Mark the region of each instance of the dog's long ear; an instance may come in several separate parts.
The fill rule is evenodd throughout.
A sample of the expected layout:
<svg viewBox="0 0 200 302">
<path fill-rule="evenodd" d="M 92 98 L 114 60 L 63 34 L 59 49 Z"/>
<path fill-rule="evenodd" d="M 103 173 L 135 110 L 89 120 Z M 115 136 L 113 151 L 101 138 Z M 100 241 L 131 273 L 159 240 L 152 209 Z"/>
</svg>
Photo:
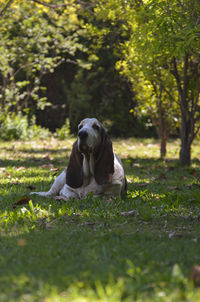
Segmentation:
<svg viewBox="0 0 200 302">
<path fill-rule="evenodd" d="M 77 140 L 73 145 L 72 151 L 70 157 L 66 173 L 66 184 L 73 188 L 78 188 L 82 186 L 83 184 L 83 172 L 82 167 L 83 157 L 81 153 L 79 152 L 78 147 Z"/>
<path fill-rule="evenodd" d="M 111 181 L 112 177 L 112 175 L 114 172 L 114 156 L 112 144 L 111 140 L 109 138 L 106 133 L 104 128 L 102 126 L 101 133 L 102 140 L 99 147 L 95 153 L 94 178 L 95 177 L 96 182 L 100 185 L 105 184 Z"/>
</svg>

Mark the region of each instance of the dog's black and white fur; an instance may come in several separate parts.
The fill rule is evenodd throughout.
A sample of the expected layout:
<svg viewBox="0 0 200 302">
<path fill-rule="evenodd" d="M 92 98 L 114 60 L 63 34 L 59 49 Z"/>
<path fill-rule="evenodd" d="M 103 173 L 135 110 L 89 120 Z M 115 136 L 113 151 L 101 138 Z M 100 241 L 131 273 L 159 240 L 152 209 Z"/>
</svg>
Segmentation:
<svg viewBox="0 0 200 302">
<path fill-rule="evenodd" d="M 118 156 L 113 151 L 112 143 L 101 123 L 96 118 L 89 118 L 82 120 L 78 127 L 78 137 L 73 146 L 69 161 L 68 166 L 55 180 L 52 186 L 48 192 L 33 192 L 30 194 L 36 194 L 43 196 L 59 195 L 59 198 L 67 199 L 72 198 L 81 198 L 86 197 L 88 193 L 93 192 L 93 197 L 110 197 L 125 196 L 127 188 L 127 183 L 122 163 Z"/>
</svg>

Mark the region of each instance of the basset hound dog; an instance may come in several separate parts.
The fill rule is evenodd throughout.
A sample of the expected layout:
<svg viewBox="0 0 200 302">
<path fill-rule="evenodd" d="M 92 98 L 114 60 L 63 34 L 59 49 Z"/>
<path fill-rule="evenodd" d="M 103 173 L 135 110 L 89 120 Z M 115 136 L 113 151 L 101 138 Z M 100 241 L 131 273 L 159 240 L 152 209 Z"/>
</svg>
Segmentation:
<svg viewBox="0 0 200 302">
<path fill-rule="evenodd" d="M 56 179 L 48 192 L 33 192 L 30 194 L 37 194 L 41 196 L 46 196 L 59 195 L 57 199 L 82 198 L 87 197 L 87 194 L 93 192 L 93 197 L 115 197 L 120 196 L 124 197 L 126 195 L 127 183 L 121 160 L 113 151 L 112 143 L 101 123 L 96 118 L 87 118 L 82 120 L 78 126 L 78 135 L 77 139 L 73 145 L 67 169 L 64 170 Z"/>
</svg>

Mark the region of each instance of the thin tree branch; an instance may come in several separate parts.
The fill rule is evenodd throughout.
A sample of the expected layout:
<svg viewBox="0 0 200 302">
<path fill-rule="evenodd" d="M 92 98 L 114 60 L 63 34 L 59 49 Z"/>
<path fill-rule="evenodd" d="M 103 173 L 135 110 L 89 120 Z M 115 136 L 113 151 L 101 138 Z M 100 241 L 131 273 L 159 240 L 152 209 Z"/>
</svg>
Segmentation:
<svg viewBox="0 0 200 302">
<path fill-rule="evenodd" d="M 184 63 L 184 67 L 183 82 L 183 95 L 184 99 L 186 99 L 188 87 L 188 55 L 186 52 Z"/>
<path fill-rule="evenodd" d="M 161 76 L 160 73 L 157 72 L 157 70 L 154 70 L 152 67 L 152 72 L 155 73 L 156 77 L 156 82 L 158 82 L 161 86 L 162 84 L 162 88 L 164 91 L 169 97 L 169 98 L 171 101 L 177 103 L 175 104 L 179 104 L 179 103 L 169 90 L 167 89 L 165 84 L 164 81 L 163 81 Z"/>
<path fill-rule="evenodd" d="M 195 138 L 199 132 L 200 128 L 200 127 L 197 127 L 196 132 L 194 129 L 192 136 L 191 134 L 190 142 L 192 143 Z M 199 114 L 197 121 L 200 119 L 200 115 Z"/>
<path fill-rule="evenodd" d="M 0 13 L 0 16 L 4 15 L 3 14 L 9 7 L 12 3 L 13 2 L 15 1 L 13 0 L 8 0 L 7 4 L 6 4 Z"/>
<path fill-rule="evenodd" d="M 198 88 L 199 86 L 197 93 L 197 95 L 195 101 L 195 105 L 194 103 L 195 107 L 197 105 L 199 101 L 200 89 L 200 79 L 198 82 Z"/>
<path fill-rule="evenodd" d="M 35 62 L 31 63 L 25 64 L 21 66 L 15 71 L 13 75 L 14 77 L 23 69 L 27 67 L 32 66 L 36 63 Z"/>
<path fill-rule="evenodd" d="M 181 0 L 178 0 L 179 5 L 184 9 L 185 12 L 185 9 L 183 3 L 182 4 Z"/>
<path fill-rule="evenodd" d="M 60 9 L 60 8 L 74 5 L 75 3 L 72 4 L 72 3 L 55 4 L 51 4 L 43 1 L 37 0 L 31 0 L 34 2 L 47 7 L 52 8 Z M 93 6 L 93 4 L 88 4 L 85 2 L 80 0 L 76 0 L 76 3 L 88 8 Z"/>
<path fill-rule="evenodd" d="M 183 96 L 183 90 L 181 84 L 180 76 L 179 75 L 177 66 L 176 62 L 176 58 L 174 56 L 172 60 L 173 66 L 174 67 L 173 70 L 171 72 L 174 76 L 176 80 L 177 84 L 177 86 L 179 93 L 181 97 L 182 100 Z"/>
<path fill-rule="evenodd" d="M 77 61 L 69 59 L 66 59 L 66 62 L 69 63 L 76 65 L 80 64 L 77 62 Z"/>
</svg>

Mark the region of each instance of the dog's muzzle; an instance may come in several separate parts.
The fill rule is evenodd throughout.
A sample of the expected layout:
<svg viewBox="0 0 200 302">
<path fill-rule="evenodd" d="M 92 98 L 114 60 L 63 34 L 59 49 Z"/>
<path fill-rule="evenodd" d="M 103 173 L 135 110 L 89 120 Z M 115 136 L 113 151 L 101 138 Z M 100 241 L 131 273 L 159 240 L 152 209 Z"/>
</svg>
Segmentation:
<svg viewBox="0 0 200 302">
<path fill-rule="evenodd" d="M 80 140 L 81 141 L 85 141 L 86 140 L 88 136 L 88 132 L 85 130 L 81 130 L 78 132 L 78 136 Z"/>
<path fill-rule="evenodd" d="M 79 145 L 79 149 L 81 153 L 89 153 L 90 151 L 90 149 L 87 142 L 88 136 L 88 132 L 85 130 L 80 130 L 78 133 L 79 142 L 78 147 Z"/>
</svg>

